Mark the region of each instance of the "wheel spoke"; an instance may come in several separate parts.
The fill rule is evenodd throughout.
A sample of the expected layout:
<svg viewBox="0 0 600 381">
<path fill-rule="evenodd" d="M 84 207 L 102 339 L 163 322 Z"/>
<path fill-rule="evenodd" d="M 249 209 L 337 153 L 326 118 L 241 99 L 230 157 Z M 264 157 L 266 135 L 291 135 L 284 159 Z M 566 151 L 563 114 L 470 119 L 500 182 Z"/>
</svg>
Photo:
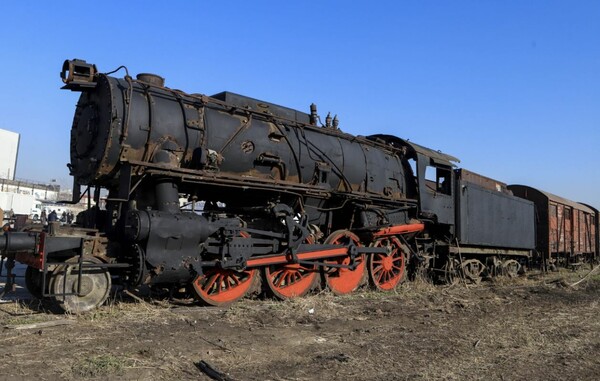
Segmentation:
<svg viewBox="0 0 600 381">
<path fill-rule="evenodd" d="M 374 256 L 372 260 L 374 264 L 382 264 L 383 262 L 383 258 L 380 256 Z"/>
<path fill-rule="evenodd" d="M 215 283 L 215 289 L 216 293 L 220 293 L 223 290 L 227 288 L 227 280 L 225 276 L 220 274 L 220 275 L 217 276 L 217 279 Z"/>
<path fill-rule="evenodd" d="M 274 278 L 277 277 L 281 277 L 284 272 L 284 269 L 278 269 L 276 270 L 271 272 L 271 273 Z"/>
<path fill-rule="evenodd" d="M 385 274 L 386 273 L 382 271 L 382 272 L 379 273 L 378 280 L 379 283 L 383 283 L 382 280 Z"/>
<path fill-rule="evenodd" d="M 302 274 L 300 271 L 297 271 L 290 274 L 291 281 L 290 279 L 290 284 L 292 284 L 296 282 L 300 279 L 301 279 L 303 275 Z"/>
<path fill-rule="evenodd" d="M 273 276 L 273 283 L 276 287 L 280 287 L 284 284 L 285 278 L 285 273 L 282 271 L 277 271 Z"/>
<path fill-rule="evenodd" d="M 287 278 L 286 285 L 290 285 L 294 283 L 295 283 L 296 280 L 299 273 L 298 271 L 289 271 L 288 274 Z"/>
<path fill-rule="evenodd" d="M 210 292 L 210 291 L 213 287 L 218 277 L 218 274 L 214 274 L 216 275 L 211 276 L 206 284 L 202 287 L 206 292 Z"/>
</svg>

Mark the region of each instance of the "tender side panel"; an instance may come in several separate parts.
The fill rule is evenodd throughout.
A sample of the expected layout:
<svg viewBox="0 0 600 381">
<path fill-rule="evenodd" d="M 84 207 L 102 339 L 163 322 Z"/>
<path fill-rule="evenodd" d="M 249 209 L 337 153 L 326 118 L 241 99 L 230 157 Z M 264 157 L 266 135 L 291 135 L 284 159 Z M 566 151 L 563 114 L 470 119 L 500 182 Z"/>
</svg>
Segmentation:
<svg viewBox="0 0 600 381">
<path fill-rule="evenodd" d="M 532 202 L 497 191 L 493 191 L 472 183 L 461 181 L 457 198 L 459 202 L 458 223 L 458 236 L 461 244 L 496 247 L 531 249 L 535 248 L 534 206 Z"/>
</svg>

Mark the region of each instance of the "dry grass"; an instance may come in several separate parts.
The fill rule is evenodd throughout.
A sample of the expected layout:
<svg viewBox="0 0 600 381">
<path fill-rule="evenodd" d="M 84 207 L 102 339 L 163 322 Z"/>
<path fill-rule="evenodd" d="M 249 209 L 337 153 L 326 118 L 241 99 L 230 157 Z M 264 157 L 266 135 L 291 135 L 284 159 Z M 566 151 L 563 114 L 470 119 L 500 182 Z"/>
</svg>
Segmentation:
<svg viewBox="0 0 600 381">
<path fill-rule="evenodd" d="M 198 379 L 199 373 L 192 364 L 202 359 L 239 380 L 309 380 L 320 379 L 343 380 L 413 380 L 566 379 L 593 379 L 600 371 L 600 320 L 598 316 L 600 276 L 590 276 L 575 289 L 563 286 L 557 281 L 574 282 L 587 273 L 587 268 L 575 274 L 569 271 L 514 279 L 499 278 L 476 285 L 437 286 L 421 281 L 403 284 L 393 292 L 383 293 L 364 288 L 352 294 L 340 297 L 324 291 L 304 298 L 282 301 L 270 299 L 253 299 L 243 300 L 227 308 L 182 307 L 167 303 L 114 300 L 94 312 L 75 317 L 78 324 L 67 329 L 53 328 L 39 333 L 6 331 L 0 340 L 11 357 L 0 366 L 0 371 L 28 379 L 44 376 L 66 379 Z M 26 304 L 0 305 L 1 322 L 30 322 L 58 318 Z M 53 353 L 60 353 L 59 357 L 40 365 Z"/>
<path fill-rule="evenodd" d="M 126 359 L 110 355 L 99 355 L 95 356 L 84 357 L 71 367 L 71 375 L 77 378 L 104 377 L 112 375 L 117 375 L 122 374 L 124 368 L 128 366 L 130 362 Z"/>
</svg>

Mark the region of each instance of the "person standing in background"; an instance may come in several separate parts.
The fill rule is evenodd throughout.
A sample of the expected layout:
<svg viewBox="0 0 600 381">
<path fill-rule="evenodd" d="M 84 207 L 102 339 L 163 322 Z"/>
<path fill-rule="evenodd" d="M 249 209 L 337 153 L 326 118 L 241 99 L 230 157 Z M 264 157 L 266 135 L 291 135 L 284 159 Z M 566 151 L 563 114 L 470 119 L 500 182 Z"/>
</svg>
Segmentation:
<svg viewBox="0 0 600 381">
<path fill-rule="evenodd" d="M 43 226 L 46 226 L 48 223 L 48 218 L 46 212 L 46 210 L 42 210 L 40 217 L 41 222 Z"/>
</svg>

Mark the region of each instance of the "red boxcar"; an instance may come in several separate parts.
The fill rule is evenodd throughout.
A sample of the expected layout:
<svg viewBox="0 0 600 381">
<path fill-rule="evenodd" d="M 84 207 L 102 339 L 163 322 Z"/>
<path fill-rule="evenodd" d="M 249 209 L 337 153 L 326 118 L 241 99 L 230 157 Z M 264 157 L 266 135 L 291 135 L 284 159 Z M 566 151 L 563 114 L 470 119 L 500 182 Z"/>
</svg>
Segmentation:
<svg viewBox="0 0 600 381">
<path fill-rule="evenodd" d="M 598 219 L 597 210 L 580 203 L 575 202 L 547 192 L 523 185 L 511 185 L 507 188 L 516 196 L 534 201 L 536 210 L 536 248 L 544 264 L 551 265 L 560 264 L 564 265 L 592 260 L 598 258 Z"/>
</svg>

